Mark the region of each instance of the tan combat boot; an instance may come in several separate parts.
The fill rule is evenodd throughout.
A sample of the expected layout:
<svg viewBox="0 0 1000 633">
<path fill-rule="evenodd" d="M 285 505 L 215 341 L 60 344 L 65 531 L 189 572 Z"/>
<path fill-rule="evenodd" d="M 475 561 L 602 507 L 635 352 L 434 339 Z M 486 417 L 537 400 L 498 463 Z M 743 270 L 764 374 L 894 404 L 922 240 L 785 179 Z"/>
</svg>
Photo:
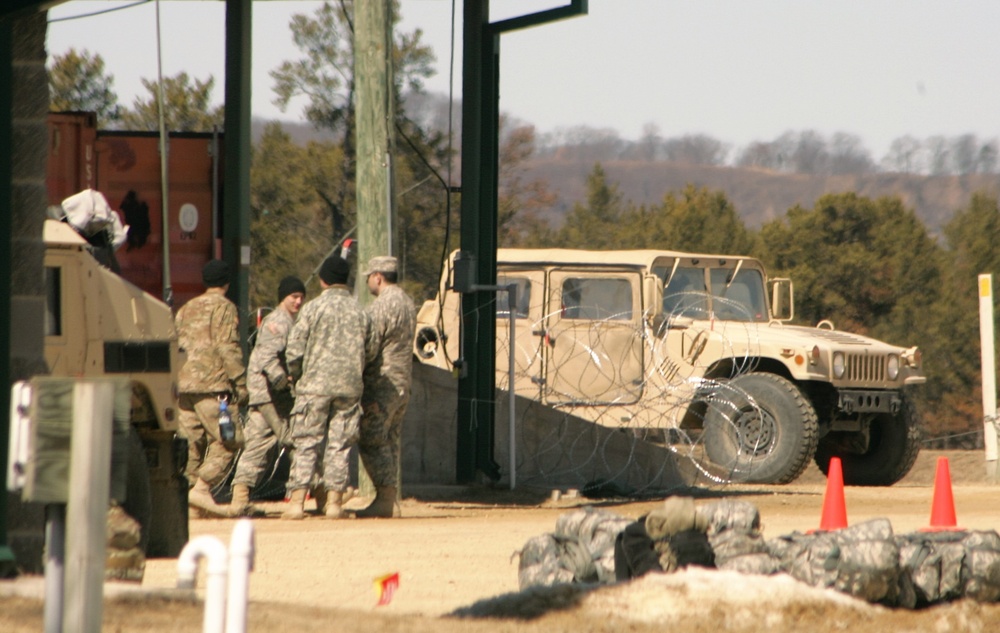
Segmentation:
<svg viewBox="0 0 1000 633">
<path fill-rule="evenodd" d="M 378 487 L 376 490 L 376 496 L 373 502 L 366 508 L 357 512 L 358 518 L 391 518 L 399 515 L 396 511 L 396 505 L 397 489 L 394 487 Z"/>
<path fill-rule="evenodd" d="M 234 484 L 232 490 L 232 498 L 228 510 L 229 516 L 234 517 L 250 516 L 252 513 L 252 508 L 249 501 L 250 487 L 244 484 Z"/>
<path fill-rule="evenodd" d="M 300 520 L 305 518 L 305 514 L 303 509 L 305 498 L 307 492 L 307 488 L 299 488 L 292 491 L 290 496 L 289 507 L 281 516 L 282 519 L 293 520 Z"/>
<path fill-rule="evenodd" d="M 189 505 L 202 511 L 202 515 L 213 516 L 228 516 L 228 512 L 215 503 L 209 484 L 204 479 L 199 479 L 189 491 L 188 496 L 188 501 Z"/>
<path fill-rule="evenodd" d="M 316 503 L 316 513 L 320 515 L 324 515 L 328 497 L 327 489 L 321 485 L 313 488 L 312 487 L 311 494 Z"/>
<path fill-rule="evenodd" d="M 331 519 L 341 519 L 347 517 L 342 507 L 343 501 L 343 493 L 339 491 L 329 490 L 326 493 L 326 502 L 324 512 L 326 518 Z"/>
</svg>

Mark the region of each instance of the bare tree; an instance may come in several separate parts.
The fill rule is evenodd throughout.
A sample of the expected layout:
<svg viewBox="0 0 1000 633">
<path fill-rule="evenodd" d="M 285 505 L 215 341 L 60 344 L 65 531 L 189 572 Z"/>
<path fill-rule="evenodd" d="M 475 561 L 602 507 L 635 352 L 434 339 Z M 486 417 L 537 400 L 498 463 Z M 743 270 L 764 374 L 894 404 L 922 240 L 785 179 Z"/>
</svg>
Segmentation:
<svg viewBox="0 0 1000 633">
<path fill-rule="evenodd" d="M 688 135 L 667 140 L 664 145 L 668 159 L 673 161 L 690 164 L 713 165 L 719 165 L 724 164 L 728 151 L 728 147 L 720 141 L 702 134 Z"/>
<path fill-rule="evenodd" d="M 874 170 L 874 163 L 870 153 L 857 135 L 841 132 L 834 134 L 830 143 L 830 150 L 829 163 L 831 174 L 860 174 L 869 173 Z"/>
<path fill-rule="evenodd" d="M 921 159 L 922 143 L 916 138 L 910 135 L 906 135 L 895 139 L 891 144 L 888 152 L 880 163 L 883 170 L 909 173 L 919 173 L 922 169 Z"/>
</svg>

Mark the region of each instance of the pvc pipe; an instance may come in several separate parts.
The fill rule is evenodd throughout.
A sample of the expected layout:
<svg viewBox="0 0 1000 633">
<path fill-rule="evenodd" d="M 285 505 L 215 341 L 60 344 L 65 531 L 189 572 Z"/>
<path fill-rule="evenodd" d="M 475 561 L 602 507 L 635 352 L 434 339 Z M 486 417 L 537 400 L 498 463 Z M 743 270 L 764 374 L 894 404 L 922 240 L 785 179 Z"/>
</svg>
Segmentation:
<svg viewBox="0 0 1000 633">
<path fill-rule="evenodd" d="M 177 587 L 181 589 L 194 589 L 196 584 L 198 563 L 201 558 L 207 558 L 205 608 L 203 627 L 203 633 L 224 633 L 225 629 L 228 564 L 228 554 L 224 544 L 216 536 L 202 535 L 191 540 L 182 550 L 178 559 L 178 580 Z"/>
<path fill-rule="evenodd" d="M 229 566 L 228 589 L 226 612 L 226 633 L 245 633 L 246 629 L 249 586 L 249 573 L 252 569 L 255 555 L 254 528 L 252 521 L 248 518 L 243 518 L 237 522 L 233 530 L 229 550 Z"/>
<path fill-rule="evenodd" d="M 46 548 L 44 568 L 44 633 L 61 633 L 63 629 L 64 595 L 65 529 L 65 519 L 66 509 L 64 504 L 46 504 L 45 509 L 46 524 L 45 529 L 45 544 Z"/>
<path fill-rule="evenodd" d="M 996 380 L 995 369 L 994 312 L 991 273 L 978 275 L 981 348 L 982 398 L 984 417 L 984 442 L 987 480 L 991 483 L 996 483 L 998 452 L 996 419 L 997 415 Z"/>
</svg>

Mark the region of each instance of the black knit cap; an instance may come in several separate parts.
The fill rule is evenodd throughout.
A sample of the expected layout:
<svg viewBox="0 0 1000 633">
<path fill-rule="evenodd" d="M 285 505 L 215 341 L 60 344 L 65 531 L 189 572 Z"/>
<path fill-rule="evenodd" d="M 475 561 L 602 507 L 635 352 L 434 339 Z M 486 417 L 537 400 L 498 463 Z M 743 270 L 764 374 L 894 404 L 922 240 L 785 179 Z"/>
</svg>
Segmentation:
<svg viewBox="0 0 1000 633">
<path fill-rule="evenodd" d="M 305 285 L 300 279 L 294 276 L 287 276 L 280 281 L 278 288 L 278 303 L 280 304 L 284 298 L 291 294 L 298 292 L 304 294 L 306 293 Z"/>
<path fill-rule="evenodd" d="M 327 258 L 320 267 L 319 276 L 327 285 L 346 284 L 350 271 L 350 266 L 348 262 L 342 258 L 336 255 Z"/>
<path fill-rule="evenodd" d="M 205 288 L 220 287 L 224 286 L 230 282 L 230 268 L 227 262 L 213 259 L 205 264 L 202 271 L 202 277 Z"/>
</svg>

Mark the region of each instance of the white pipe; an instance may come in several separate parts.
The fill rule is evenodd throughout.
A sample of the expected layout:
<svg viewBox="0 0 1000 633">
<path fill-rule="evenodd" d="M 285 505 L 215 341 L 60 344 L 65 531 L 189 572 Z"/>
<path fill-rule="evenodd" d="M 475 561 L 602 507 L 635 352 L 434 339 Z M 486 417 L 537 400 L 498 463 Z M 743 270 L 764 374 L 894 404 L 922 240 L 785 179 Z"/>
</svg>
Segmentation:
<svg viewBox="0 0 1000 633">
<path fill-rule="evenodd" d="M 980 274 L 978 278 L 981 345 L 982 393 L 984 420 L 984 442 L 987 479 L 989 483 L 997 483 L 998 436 L 995 424 L 997 417 L 994 326 L 994 312 L 991 274 Z"/>
<path fill-rule="evenodd" d="M 238 521 L 234 527 L 229 548 L 229 568 L 228 589 L 226 613 L 226 633 L 245 633 L 246 629 L 248 596 L 249 592 L 249 573 L 252 569 L 255 555 L 254 527 L 252 522 L 248 517 Z"/>
<path fill-rule="evenodd" d="M 203 633 L 224 633 L 228 568 L 228 557 L 226 547 L 218 538 L 208 535 L 201 535 L 191 540 L 182 550 L 178 559 L 178 580 L 177 587 L 181 589 L 195 589 L 198 563 L 201 558 L 207 558 L 205 608 L 203 627 Z"/>
<path fill-rule="evenodd" d="M 508 295 L 509 341 L 508 373 L 509 399 L 509 457 L 510 479 L 510 489 L 514 491 L 516 484 L 516 444 L 515 427 L 516 417 L 515 406 L 516 402 L 515 379 L 515 345 L 517 290 L 517 284 L 511 283 L 506 287 Z"/>
</svg>

